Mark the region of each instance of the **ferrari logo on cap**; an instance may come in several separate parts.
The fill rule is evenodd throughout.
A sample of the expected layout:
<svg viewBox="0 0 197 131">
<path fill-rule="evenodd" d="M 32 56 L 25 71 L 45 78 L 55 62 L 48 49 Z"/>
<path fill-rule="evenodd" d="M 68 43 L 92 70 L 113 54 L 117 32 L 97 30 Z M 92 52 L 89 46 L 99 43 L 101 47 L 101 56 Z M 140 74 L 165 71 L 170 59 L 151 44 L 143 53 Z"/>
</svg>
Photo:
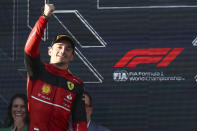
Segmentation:
<svg viewBox="0 0 197 131">
<path fill-rule="evenodd" d="M 67 84 L 67 85 L 69 89 L 69 90 L 73 90 L 74 88 L 74 84 L 72 82 L 68 81 Z"/>
<path fill-rule="evenodd" d="M 57 40 L 63 37 L 67 37 L 72 38 L 70 36 L 66 35 L 59 35 L 56 37 L 56 41 Z"/>
</svg>

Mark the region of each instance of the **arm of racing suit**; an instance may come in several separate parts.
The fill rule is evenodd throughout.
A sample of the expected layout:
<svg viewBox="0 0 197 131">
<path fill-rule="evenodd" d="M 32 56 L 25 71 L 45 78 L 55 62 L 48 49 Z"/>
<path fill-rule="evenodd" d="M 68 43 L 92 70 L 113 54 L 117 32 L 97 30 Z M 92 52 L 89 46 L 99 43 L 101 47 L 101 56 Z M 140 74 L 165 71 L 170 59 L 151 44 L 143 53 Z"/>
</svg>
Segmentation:
<svg viewBox="0 0 197 131">
<path fill-rule="evenodd" d="M 72 131 L 87 131 L 87 122 L 86 118 L 85 103 L 85 98 L 83 94 L 84 90 L 83 84 L 80 85 L 82 85 L 79 91 L 79 92 L 76 97 L 75 100 L 72 111 L 72 121 L 73 121 L 72 125 L 74 130 Z"/>
<path fill-rule="evenodd" d="M 38 77 L 41 66 L 41 63 L 39 55 L 39 48 L 42 36 L 47 23 L 49 21 L 42 16 L 41 16 L 38 21 L 37 21 L 28 38 L 26 43 L 24 51 L 25 51 L 24 58 L 24 62 L 30 79 L 34 80 Z"/>
</svg>

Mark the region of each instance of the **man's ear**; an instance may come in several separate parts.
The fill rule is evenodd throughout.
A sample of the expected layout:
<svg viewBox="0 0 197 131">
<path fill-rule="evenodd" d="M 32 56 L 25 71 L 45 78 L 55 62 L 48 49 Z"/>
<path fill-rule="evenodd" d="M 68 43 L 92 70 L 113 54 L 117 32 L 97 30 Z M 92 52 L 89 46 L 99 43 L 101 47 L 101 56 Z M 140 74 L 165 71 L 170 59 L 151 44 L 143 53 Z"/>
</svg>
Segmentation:
<svg viewBox="0 0 197 131">
<path fill-rule="evenodd" d="M 48 55 L 51 56 L 52 48 L 50 46 L 48 49 Z"/>
</svg>

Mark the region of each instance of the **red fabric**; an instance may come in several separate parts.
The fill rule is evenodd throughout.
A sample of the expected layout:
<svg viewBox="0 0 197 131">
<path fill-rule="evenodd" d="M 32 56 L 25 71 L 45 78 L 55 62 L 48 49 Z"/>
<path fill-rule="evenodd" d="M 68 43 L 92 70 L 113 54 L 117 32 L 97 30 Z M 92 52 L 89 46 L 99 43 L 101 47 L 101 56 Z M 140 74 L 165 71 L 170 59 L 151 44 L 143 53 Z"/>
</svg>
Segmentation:
<svg viewBox="0 0 197 131">
<path fill-rule="evenodd" d="M 35 25 L 30 34 L 27 40 L 25 47 L 25 52 L 30 56 L 35 58 L 36 57 L 39 55 L 39 48 L 42 36 L 45 28 L 48 22 L 48 20 L 47 20 L 41 16 Z"/>
<path fill-rule="evenodd" d="M 27 85 L 28 103 L 29 112 L 30 120 L 29 131 L 39 130 L 42 131 L 67 131 L 68 127 L 69 119 L 71 112 L 75 121 L 80 121 L 75 124 L 79 131 L 87 131 L 86 121 L 85 106 L 84 100 L 82 96 L 84 90 L 82 80 L 74 76 L 68 72 L 68 69 L 62 70 L 57 68 L 51 64 L 45 64 L 40 61 L 39 53 L 39 49 L 41 38 L 48 21 L 41 16 L 35 25 L 30 34 L 28 38 L 27 42 L 25 46 L 25 64 L 27 69 L 28 75 Z"/>
<path fill-rule="evenodd" d="M 73 131 L 87 131 L 87 122 L 76 122 L 72 124 L 73 127 Z"/>
</svg>

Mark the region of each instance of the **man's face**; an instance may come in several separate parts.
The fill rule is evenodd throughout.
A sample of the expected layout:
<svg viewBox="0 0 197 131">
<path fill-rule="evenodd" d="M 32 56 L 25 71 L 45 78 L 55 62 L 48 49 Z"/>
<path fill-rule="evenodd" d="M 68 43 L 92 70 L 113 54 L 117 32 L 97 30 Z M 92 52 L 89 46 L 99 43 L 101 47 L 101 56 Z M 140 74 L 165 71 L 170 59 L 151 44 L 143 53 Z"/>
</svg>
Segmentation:
<svg viewBox="0 0 197 131">
<path fill-rule="evenodd" d="M 66 41 L 61 41 L 63 42 L 55 43 L 49 50 L 49 56 L 51 56 L 50 61 L 50 63 L 55 64 L 68 65 L 70 61 L 72 61 L 74 57 L 73 49 L 70 43 Z"/>
<path fill-rule="evenodd" d="M 15 121 L 19 119 L 23 120 L 24 122 L 26 115 L 27 112 L 26 111 L 25 104 L 23 100 L 24 99 L 19 98 L 15 98 L 17 99 L 14 99 L 12 106 L 11 113 L 12 111 L 12 116 Z"/>
<path fill-rule="evenodd" d="M 89 121 L 91 117 L 92 111 L 93 113 L 93 108 L 90 104 L 90 100 L 88 96 L 86 94 L 85 97 L 85 101 L 86 113 L 87 121 Z"/>
</svg>

